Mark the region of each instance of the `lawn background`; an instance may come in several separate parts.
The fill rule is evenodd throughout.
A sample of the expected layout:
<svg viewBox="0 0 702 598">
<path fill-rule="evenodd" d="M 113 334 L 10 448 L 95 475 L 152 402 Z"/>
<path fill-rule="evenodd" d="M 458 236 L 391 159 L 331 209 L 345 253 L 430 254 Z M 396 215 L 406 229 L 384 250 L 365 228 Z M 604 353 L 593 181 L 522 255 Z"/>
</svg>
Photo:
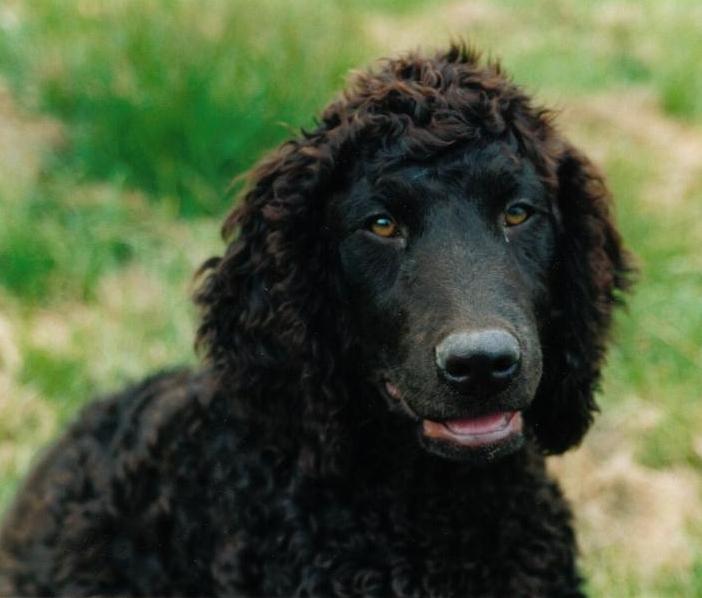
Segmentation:
<svg viewBox="0 0 702 598">
<path fill-rule="evenodd" d="M 0 509 L 5 507 L 38 450 L 59 432 L 87 398 L 169 365 L 196 362 L 191 349 L 195 315 L 189 301 L 192 272 L 203 259 L 222 250 L 217 227 L 232 198 L 227 184 L 277 143 L 313 121 L 313 116 L 341 87 L 349 71 L 380 57 L 419 47 L 445 47 L 450 37 L 464 36 L 502 61 L 516 79 L 545 104 L 558 108 L 560 127 L 604 168 L 616 198 L 618 218 L 626 240 L 638 256 L 642 275 L 627 312 L 620 316 L 600 399 L 602 414 L 582 448 L 550 463 L 574 504 L 589 589 L 593 596 L 701 596 L 702 588 L 702 148 L 702 4 L 694 0 L 410 0 L 179 0 L 4 0 L 0 6 Z"/>
</svg>

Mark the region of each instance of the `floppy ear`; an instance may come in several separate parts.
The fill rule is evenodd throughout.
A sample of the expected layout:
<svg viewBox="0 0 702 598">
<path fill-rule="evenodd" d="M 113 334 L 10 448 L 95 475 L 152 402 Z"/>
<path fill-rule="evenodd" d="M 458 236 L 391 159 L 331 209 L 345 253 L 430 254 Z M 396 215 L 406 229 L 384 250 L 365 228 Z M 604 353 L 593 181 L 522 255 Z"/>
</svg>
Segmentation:
<svg viewBox="0 0 702 598">
<path fill-rule="evenodd" d="M 292 398 L 324 391 L 325 370 L 332 369 L 331 356 L 340 352 L 329 347 L 337 341 L 331 321 L 336 310 L 328 291 L 330 285 L 324 241 L 324 209 L 322 204 L 333 167 L 332 151 L 321 131 L 284 144 L 252 172 L 248 191 L 225 221 L 222 234 L 229 243 L 225 255 L 206 262 L 201 269 L 204 276 L 195 299 L 203 313 L 197 342 L 218 374 L 225 377 L 227 392 L 236 399 L 237 407 L 250 407 L 250 415 L 263 421 L 287 423 L 287 412 L 295 414 L 294 421 L 300 421 L 302 408 L 314 409 L 313 401 L 306 401 L 309 405 L 292 404 Z"/>
<path fill-rule="evenodd" d="M 611 212 L 611 197 L 601 174 L 585 156 L 568 144 L 562 144 L 557 163 L 557 202 L 562 222 L 556 270 L 552 284 L 552 304 L 550 321 L 544 332 L 544 373 L 539 391 L 528 416 L 541 446 L 546 453 L 560 453 L 579 443 L 592 421 L 593 412 L 597 410 L 594 394 L 598 384 L 614 307 L 621 302 L 620 291 L 627 290 L 632 267 L 628 253 L 624 249 Z"/>
<path fill-rule="evenodd" d="M 342 181 L 338 180 L 337 165 L 346 160 L 348 149 L 344 135 L 333 136 L 325 122 L 314 132 L 285 143 L 251 172 L 247 191 L 226 220 L 222 232 L 228 246 L 223 257 L 210 259 L 200 268 L 201 280 L 195 298 L 202 315 L 196 346 L 204 352 L 231 409 L 245 420 L 250 431 L 273 439 L 291 455 L 297 455 L 300 467 L 312 474 L 339 468 L 339 460 L 352 452 L 345 449 L 348 432 L 343 426 L 354 418 L 337 416 L 351 405 L 347 355 L 352 342 L 349 322 L 339 304 L 341 296 L 325 227 L 325 205 Z"/>
</svg>

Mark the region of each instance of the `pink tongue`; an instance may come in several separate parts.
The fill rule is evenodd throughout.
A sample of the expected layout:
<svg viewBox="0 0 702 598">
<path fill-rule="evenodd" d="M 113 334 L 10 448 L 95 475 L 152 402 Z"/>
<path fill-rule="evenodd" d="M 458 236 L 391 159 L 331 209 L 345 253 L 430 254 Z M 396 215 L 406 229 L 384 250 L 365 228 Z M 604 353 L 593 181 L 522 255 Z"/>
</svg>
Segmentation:
<svg viewBox="0 0 702 598">
<path fill-rule="evenodd" d="M 483 434 L 501 429 L 508 423 L 511 413 L 502 412 L 471 419 L 460 419 L 445 421 L 444 424 L 451 432 L 460 435 Z"/>
</svg>

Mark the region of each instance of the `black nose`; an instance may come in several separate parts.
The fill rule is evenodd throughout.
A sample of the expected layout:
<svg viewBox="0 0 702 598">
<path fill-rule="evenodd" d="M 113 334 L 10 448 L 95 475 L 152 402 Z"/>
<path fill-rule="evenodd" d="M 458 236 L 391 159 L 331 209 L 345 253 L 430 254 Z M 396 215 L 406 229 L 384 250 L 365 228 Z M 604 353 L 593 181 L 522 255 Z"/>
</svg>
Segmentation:
<svg viewBox="0 0 702 598">
<path fill-rule="evenodd" d="M 503 330 L 489 329 L 480 331 L 455 333 L 446 337 L 436 348 L 436 362 L 442 376 L 451 384 L 464 391 L 473 390 L 484 392 L 497 392 L 506 386 L 518 373 L 521 357 L 519 343 L 513 335 Z"/>
</svg>

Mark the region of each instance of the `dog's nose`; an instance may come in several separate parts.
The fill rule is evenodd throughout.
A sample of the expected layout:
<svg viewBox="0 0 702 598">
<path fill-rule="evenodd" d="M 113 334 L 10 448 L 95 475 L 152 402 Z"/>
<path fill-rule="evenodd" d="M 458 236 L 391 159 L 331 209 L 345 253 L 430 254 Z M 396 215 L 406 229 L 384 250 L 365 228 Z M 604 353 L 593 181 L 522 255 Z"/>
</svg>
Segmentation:
<svg viewBox="0 0 702 598">
<path fill-rule="evenodd" d="M 436 362 L 441 374 L 449 383 L 463 391 L 474 390 L 485 392 L 497 392 L 506 386 L 518 372 L 521 359 L 519 343 L 513 335 L 506 331 L 498 329 L 489 329 L 479 331 L 454 333 L 446 337 L 436 348 Z"/>
</svg>

